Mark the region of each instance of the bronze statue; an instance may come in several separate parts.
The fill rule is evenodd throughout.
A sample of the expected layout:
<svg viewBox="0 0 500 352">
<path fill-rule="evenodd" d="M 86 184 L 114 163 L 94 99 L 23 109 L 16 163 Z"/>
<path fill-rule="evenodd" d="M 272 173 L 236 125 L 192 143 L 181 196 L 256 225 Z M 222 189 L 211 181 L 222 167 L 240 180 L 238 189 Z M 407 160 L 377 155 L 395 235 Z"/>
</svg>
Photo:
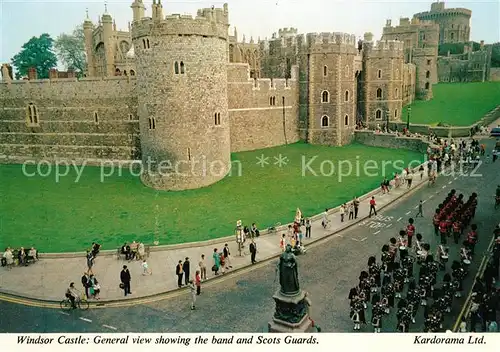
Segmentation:
<svg viewBox="0 0 500 352">
<path fill-rule="evenodd" d="M 280 292 L 285 295 L 290 296 L 294 295 L 300 292 L 300 289 L 298 277 L 298 264 L 295 256 L 292 252 L 291 244 L 287 244 L 285 252 L 284 251 L 280 257 L 280 260 L 276 269 L 279 270 L 279 280 L 281 288 Z"/>
</svg>

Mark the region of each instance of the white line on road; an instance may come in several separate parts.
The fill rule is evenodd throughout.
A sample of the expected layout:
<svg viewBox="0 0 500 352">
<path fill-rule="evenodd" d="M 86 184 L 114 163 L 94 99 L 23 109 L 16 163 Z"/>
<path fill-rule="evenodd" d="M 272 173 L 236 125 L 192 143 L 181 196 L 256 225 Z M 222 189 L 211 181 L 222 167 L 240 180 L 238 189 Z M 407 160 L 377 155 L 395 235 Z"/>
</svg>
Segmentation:
<svg viewBox="0 0 500 352">
<path fill-rule="evenodd" d="M 440 191 L 436 191 L 435 194 L 438 194 L 439 192 Z"/>
<path fill-rule="evenodd" d="M 354 241 L 359 242 L 359 240 L 354 238 L 350 238 Z"/>
<path fill-rule="evenodd" d="M 117 330 L 117 328 L 115 328 L 115 327 L 104 324 L 102 326 L 113 330 Z"/>
<path fill-rule="evenodd" d="M 70 314 L 66 312 L 59 312 L 60 314 L 67 315 L 69 316 Z"/>
<path fill-rule="evenodd" d="M 428 198 L 431 199 L 435 196 L 432 195 Z"/>
<path fill-rule="evenodd" d="M 403 218 L 401 217 L 396 220 L 399 221 Z"/>
<path fill-rule="evenodd" d="M 419 205 L 418 205 L 414 207 L 414 209 L 418 209 Z"/>
<path fill-rule="evenodd" d="M 452 181 L 449 181 L 448 184 L 452 184 Z"/>
<path fill-rule="evenodd" d="M 81 317 L 78 319 L 91 323 L 92 321 L 92 320 L 85 318 Z"/>
<path fill-rule="evenodd" d="M 412 211 L 407 211 L 409 212 L 405 213 L 405 215 L 409 215 L 411 212 Z"/>
<path fill-rule="evenodd" d="M 359 241 L 362 242 L 368 239 L 367 238 L 367 237 L 364 238 Z"/>
<path fill-rule="evenodd" d="M 443 188 L 441 189 L 444 189 L 448 186 L 445 185 L 441 187 Z"/>
<path fill-rule="evenodd" d="M 386 225 L 386 228 L 388 228 L 392 226 L 392 223 L 390 223 Z"/>
<path fill-rule="evenodd" d="M 459 177 L 455 177 L 454 180 L 457 180 L 458 178 Z"/>
<path fill-rule="evenodd" d="M 373 234 L 375 235 L 381 232 L 379 229 L 378 231 Z"/>
<path fill-rule="evenodd" d="M 423 200 L 422 203 L 426 203 L 427 201 L 428 200 Z"/>
</svg>

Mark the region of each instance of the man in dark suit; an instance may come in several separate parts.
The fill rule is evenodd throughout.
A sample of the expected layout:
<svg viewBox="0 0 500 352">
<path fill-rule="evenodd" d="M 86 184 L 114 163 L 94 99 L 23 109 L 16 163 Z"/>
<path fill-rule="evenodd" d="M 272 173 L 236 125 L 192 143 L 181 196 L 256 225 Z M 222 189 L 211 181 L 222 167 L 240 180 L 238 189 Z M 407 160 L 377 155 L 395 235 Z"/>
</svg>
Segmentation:
<svg viewBox="0 0 500 352">
<path fill-rule="evenodd" d="M 252 264 L 256 263 L 256 252 L 257 254 L 256 244 L 254 240 L 252 238 L 252 242 L 250 244 L 249 248 L 251 255 L 251 262 Z"/>
<path fill-rule="evenodd" d="M 123 285 L 124 295 L 127 296 L 127 294 L 132 294 L 130 286 L 131 278 L 130 272 L 129 271 L 126 265 L 124 265 L 122 270 L 120 274 L 120 278 L 121 282 Z"/>
<path fill-rule="evenodd" d="M 224 261 L 225 267 L 226 269 L 231 268 L 232 268 L 230 257 L 230 253 L 229 248 L 227 243 L 226 243 L 223 250 Z"/>
<path fill-rule="evenodd" d="M 178 287 L 181 288 L 183 286 L 182 281 L 183 276 L 184 274 L 182 261 L 180 259 L 176 267 L 176 274 L 178 278 L 177 283 L 178 283 Z"/>
<path fill-rule="evenodd" d="M 188 284 L 190 280 L 190 264 L 189 259 L 190 258 L 186 257 L 184 262 L 182 266 L 183 271 L 184 273 L 185 285 L 189 285 Z"/>
</svg>

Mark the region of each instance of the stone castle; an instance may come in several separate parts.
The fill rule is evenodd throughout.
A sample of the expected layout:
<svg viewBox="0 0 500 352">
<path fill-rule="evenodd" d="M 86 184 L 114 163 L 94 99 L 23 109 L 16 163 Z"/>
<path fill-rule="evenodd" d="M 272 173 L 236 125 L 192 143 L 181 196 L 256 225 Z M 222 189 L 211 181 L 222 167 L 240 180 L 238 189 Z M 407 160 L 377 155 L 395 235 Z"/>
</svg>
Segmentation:
<svg viewBox="0 0 500 352">
<path fill-rule="evenodd" d="M 384 124 L 400 120 L 403 106 L 417 99 L 432 99 L 432 85 L 438 82 L 438 44 L 452 40 L 469 40 L 470 10 L 448 9 L 449 17 L 432 17 L 433 10 L 441 10 L 442 3 L 433 4 L 431 14 L 418 14 L 411 21 L 403 17 L 395 28 L 387 21 L 381 40 L 374 43 L 372 33 L 366 33 L 362 41 L 347 33 L 311 33 L 303 35 L 293 28 L 282 29 L 270 39 L 239 43 L 237 31 L 229 35 L 229 7 L 200 9 L 195 17 L 177 14 L 164 16 L 161 1 L 153 1 L 151 17 L 146 17 L 143 0 L 135 0 L 131 6 L 133 19 L 128 31 L 119 31 L 107 11 L 96 26 L 87 18 L 83 24 L 88 65 L 86 77 L 77 79 L 72 72 L 62 73 L 52 69 L 49 80 L 38 80 L 34 69 L 29 71 L 27 80 L 13 80 L 7 64 L 2 67 L 0 134 L 0 162 L 22 162 L 28 160 L 70 160 L 75 163 L 98 164 L 105 162 L 129 163 L 139 159 L 148 168 L 142 175 L 143 184 L 161 190 L 182 190 L 203 187 L 219 181 L 231 170 L 231 152 L 260 149 L 304 140 L 312 144 L 343 145 L 351 142 L 357 122 Z"/>
</svg>

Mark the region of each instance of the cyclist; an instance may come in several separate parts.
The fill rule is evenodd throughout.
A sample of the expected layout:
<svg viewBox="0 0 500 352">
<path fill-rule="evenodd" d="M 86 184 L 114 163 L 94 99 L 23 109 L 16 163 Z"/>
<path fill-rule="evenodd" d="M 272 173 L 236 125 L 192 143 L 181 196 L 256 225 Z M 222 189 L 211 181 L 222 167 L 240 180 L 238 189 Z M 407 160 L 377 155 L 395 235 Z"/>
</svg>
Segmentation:
<svg viewBox="0 0 500 352">
<path fill-rule="evenodd" d="M 65 294 L 66 298 L 67 298 L 71 301 L 72 309 L 76 309 L 76 300 L 79 296 L 78 290 L 74 287 L 74 283 L 72 282 L 71 282 Z"/>
</svg>

